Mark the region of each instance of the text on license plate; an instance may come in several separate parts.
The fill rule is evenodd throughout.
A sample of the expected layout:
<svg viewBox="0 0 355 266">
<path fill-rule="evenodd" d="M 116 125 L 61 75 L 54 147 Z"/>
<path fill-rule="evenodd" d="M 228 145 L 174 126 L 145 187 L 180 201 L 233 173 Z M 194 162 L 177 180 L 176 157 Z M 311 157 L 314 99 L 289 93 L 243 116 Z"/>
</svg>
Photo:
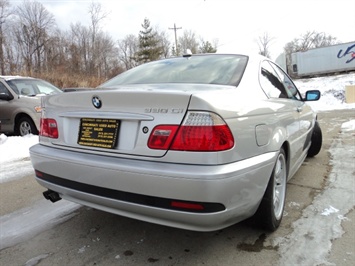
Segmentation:
<svg viewBox="0 0 355 266">
<path fill-rule="evenodd" d="M 115 147 L 117 142 L 117 134 L 119 126 L 119 120 L 111 119 L 84 118 L 81 118 L 80 122 L 80 126 L 78 140 L 78 144 L 81 145 L 94 147 L 105 148 L 111 149 Z"/>
</svg>

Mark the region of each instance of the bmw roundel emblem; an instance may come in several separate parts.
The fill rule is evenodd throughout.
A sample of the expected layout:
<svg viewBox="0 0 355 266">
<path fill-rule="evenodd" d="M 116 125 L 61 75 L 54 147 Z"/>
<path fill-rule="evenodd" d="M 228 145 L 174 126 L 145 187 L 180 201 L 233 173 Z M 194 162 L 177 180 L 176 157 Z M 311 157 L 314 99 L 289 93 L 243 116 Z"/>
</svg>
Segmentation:
<svg viewBox="0 0 355 266">
<path fill-rule="evenodd" d="M 98 109 L 102 107 L 102 103 L 101 99 L 97 96 L 93 96 L 92 99 L 92 103 L 94 107 Z"/>
</svg>

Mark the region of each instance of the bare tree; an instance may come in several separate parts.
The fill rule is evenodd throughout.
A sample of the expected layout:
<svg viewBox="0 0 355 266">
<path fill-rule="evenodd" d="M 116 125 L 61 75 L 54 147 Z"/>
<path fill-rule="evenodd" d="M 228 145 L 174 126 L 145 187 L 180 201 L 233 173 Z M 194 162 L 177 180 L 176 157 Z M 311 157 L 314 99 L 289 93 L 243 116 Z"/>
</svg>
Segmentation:
<svg viewBox="0 0 355 266">
<path fill-rule="evenodd" d="M 337 43 L 337 38 L 327 34 L 314 31 L 309 31 L 304 34 L 290 42 L 286 44 L 285 48 L 287 48 L 288 52 L 291 52 L 306 51 L 313 48 L 317 48 L 332 45 Z"/>
<path fill-rule="evenodd" d="M 270 50 L 270 48 L 271 42 L 275 39 L 268 34 L 270 33 L 264 32 L 263 35 L 258 37 L 257 43 L 259 47 L 259 54 L 269 58 L 271 57 Z"/>
<path fill-rule="evenodd" d="M 312 35 L 313 37 L 314 32 L 306 32 L 305 34 L 301 36 L 298 40 L 298 47 L 299 51 L 306 51 L 312 48 L 312 44 L 313 40 Z"/>
<path fill-rule="evenodd" d="M 165 59 L 166 58 L 170 57 L 170 51 L 171 43 L 169 39 L 168 34 L 166 31 L 158 29 L 160 28 L 156 26 L 155 31 L 157 33 L 157 37 L 159 41 L 160 44 L 159 44 L 162 49 L 162 55 Z"/>
<path fill-rule="evenodd" d="M 109 13 L 104 11 L 99 3 L 91 3 L 88 12 L 90 20 L 89 25 L 83 25 L 79 22 L 70 25 L 70 30 L 62 31 L 57 28 L 53 15 L 45 9 L 43 5 L 35 0 L 24 0 L 10 12 L 12 0 L 0 0 L 0 73 L 8 72 L 31 75 L 35 72 L 37 76 L 50 75 L 54 73 L 53 77 L 63 76 L 70 77 L 85 77 L 84 79 L 100 81 L 143 63 L 137 57 L 144 52 L 149 52 L 149 60 L 155 60 L 163 57 L 168 58 L 171 54 L 171 42 L 166 31 L 162 31 L 157 28 L 153 29 L 146 19 L 142 25 L 143 29 L 137 36 L 131 34 L 116 43 L 112 40 L 111 36 L 103 31 L 102 23 Z M 212 52 L 218 43 L 198 42 L 194 32 L 186 30 L 179 39 L 179 52 L 188 49 L 197 54 L 202 46 L 204 51 Z M 67 80 L 60 82 L 69 86 Z M 79 85 L 78 81 L 71 85 Z"/>
<path fill-rule="evenodd" d="M 116 56 L 118 52 L 116 51 L 118 50 L 115 46 L 115 44 L 110 35 L 100 32 L 96 37 L 96 41 L 97 55 L 96 59 L 97 65 L 96 64 L 97 75 L 99 78 L 104 77 L 108 77 L 109 75 L 111 66 L 117 65 L 116 62 L 118 61 Z"/>
<path fill-rule="evenodd" d="M 46 44 L 46 47 L 44 55 L 44 62 L 43 69 L 47 72 L 56 72 L 63 73 L 66 71 L 73 73 L 67 68 L 71 65 L 67 63 L 69 56 L 68 50 L 69 44 L 66 35 L 69 33 L 63 32 L 59 29 L 56 29 L 51 37 Z"/>
<path fill-rule="evenodd" d="M 119 56 L 119 60 L 123 63 L 126 70 L 130 69 L 138 65 L 138 61 L 136 57 L 139 48 L 139 44 L 138 37 L 132 34 L 129 34 L 131 35 L 127 35 L 124 39 L 118 41 L 118 45 L 119 53 L 118 51 Z"/>
<path fill-rule="evenodd" d="M 317 48 L 332 45 L 338 43 L 337 38 L 330 35 L 325 34 L 324 32 L 319 33 L 315 31 L 312 37 L 312 46 L 313 48 Z"/>
<path fill-rule="evenodd" d="M 91 30 L 91 38 L 90 65 L 90 73 L 93 74 L 96 72 L 96 68 L 99 63 L 97 62 L 97 58 L 100 51 L 98 47 L 97 36 L 100 32 L 100 22 L 105 19 L 108 15 L 109 13 L 102 10 L 102 7 L 100 3 L 96 3 L 92 2 L 89 8 L 89 12 L 91 21 L 90 32 Z"/>
<path fill-rule="evenodd" d="M 54 16 L 46 10 L 42 4 L 38 2 L 23 1 L 23 3 L 17 7 L 15 12 L 16 16 L 16 21 L 14 27 L 14 31 L 16 38 L 16 40 L 21 50 L 22 56 L 25 62 L 27 74 L 31 74 L 34 66 L 37 72 L 41 71 L 42 54 L 44 53 L 45 46 L 49 39 L 49 34 L 55 24 Z"/>
<path fill-rule="evenodd" d="M 1 74 L 5 74 L 5 66 L 4 47 L 5 42 L 4 25 L 5 23 L 10 14 L 9 8 L 10 6 L 8 0 L 0 0 L 0 68 Z"/>
<path fill-rule="evenodd" d="M 193 54 L 199 53 L 198 52 L 198 50 L 199 44 L 196 37 L 196 34 L 190 30 L 184 30 L 183 35 L 180 37 L 179 38 L 178 44 L 180 47 L 176 50 L 183 51 L 184 54 L 187 50 L 188 49 L 190 49 Z"/>
<path fill-rule="evenodd" d="M 89 72 L 90 68 L 89 60 L 90 46 L 90 33 L 89 29 L 81 24 L 82 23 L 77 22 L 76 24 L 71 24 L 70 45 L 69 44 L 70 59 L 73 73 Z"/>
<path fill-rule="evenodd" d="M 310 49 L 322 47 L 332 45 L 338 43 L 337 38 L 327 34 L 314 31 L 309 31 L 299 37 L 294 39 L 290 42 L 285 45 L 284 49 L 286 57 L 286 64 L 288 69 L 287 69 L 289 73 L 292 73 L 292 69 L 290 65 L 291 59 L 291 54 L 295 52 L 306 51 Z"/>
</svg>

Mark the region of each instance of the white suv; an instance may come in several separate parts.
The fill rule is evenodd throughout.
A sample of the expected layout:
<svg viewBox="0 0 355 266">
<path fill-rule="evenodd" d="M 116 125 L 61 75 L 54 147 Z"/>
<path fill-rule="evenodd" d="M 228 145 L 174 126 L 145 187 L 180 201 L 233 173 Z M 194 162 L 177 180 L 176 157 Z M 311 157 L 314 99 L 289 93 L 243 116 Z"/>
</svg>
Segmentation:
<svg viewBox="0 0 355 266">
<path fill-rule="evenodd" d="M 0 133 L 13 134 L 23 136 L 29 134 L 38 134 L 41 112 L 41 97 L 45 95 L 63 93 L 60 89 L 49 83 L 43 80 L 28 77 L 14 76 L 0 76 Z"/>
</svg>

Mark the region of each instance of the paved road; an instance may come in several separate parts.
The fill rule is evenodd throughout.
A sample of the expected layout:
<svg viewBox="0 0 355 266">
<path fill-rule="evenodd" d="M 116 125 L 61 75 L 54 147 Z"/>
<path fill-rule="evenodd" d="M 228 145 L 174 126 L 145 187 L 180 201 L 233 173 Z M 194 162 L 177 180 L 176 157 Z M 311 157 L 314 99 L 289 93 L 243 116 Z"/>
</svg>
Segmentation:
<svg viewBox="0 0 355 266">
<path fill-rule="evenodd" d="M 340 132 L 340 126 L 345 122 L 355 118 L 355 110 L 320 112 L 319 118 L 324 140 L 323 149 L 317 157 L 306 160 L 301 168 L 288 185 L 286 208 L 281 227 L 274 233 L 267 233 L 255 228 L 247 222 L 240 223 L 220 231 L 205 233 L 187 231 L 147 223 L 122 217 L 70 203 L 63 200 L 54 204 L 44 200 L 41 193 L 44 189 L 35 182 L 32 175 L 8 182 L 0 184 L 0 249 L 0 265 L 225 265 L 353 265 L 355 258 L 354 176 L 355 132 Z M 332 195 L 343 195 L 333 199 Z M 343 180 L 349 182 L 341 186 Z"/>
</svg>

